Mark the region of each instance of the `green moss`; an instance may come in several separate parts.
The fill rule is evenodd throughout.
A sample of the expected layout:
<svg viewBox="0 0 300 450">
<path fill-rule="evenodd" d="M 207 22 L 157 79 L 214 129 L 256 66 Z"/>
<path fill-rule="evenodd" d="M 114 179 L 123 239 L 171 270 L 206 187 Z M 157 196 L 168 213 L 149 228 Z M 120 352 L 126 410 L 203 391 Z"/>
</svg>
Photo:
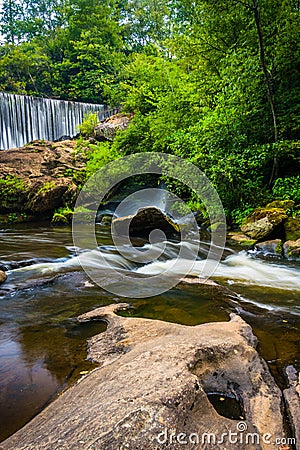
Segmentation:
<svg viewBox="0 0 300 450">
<path fill-rule="evenodd" d="M 13 196 L 19 193 L 25 191 L 26 187 L 23 180 L 22 179 L 15 176 L 12 176 L 8 175 L 4 178 L 0 178 L 0 188 L 1 196 L 4 197 Z"/>
<path fill-rule="evenodd" d="M 52 181 L 44 183 L 42 187 L 38 190 L 37 194 L 39 194 L 43 192 L 47 192 L 52 190 L 56 188 L 56 184 L 55 181 Z"/>
<path fill-rule="evenodd" d="M 299 239 L 300 237 L 300 218 L 298 217 L 289 217 L 285 222 L 284 226 L 286 235 L 286 240 L 295 241 Z"/>
<path fill-rule="evenodd" d="M 283 243 L 281 240 L 280 243 L 278 243 L 275 249 L 275 253 L 278 255 L 282 255 L 283 253 Z"/>
<path fill-rule="evenodd" d="M 71 223 L 73 216 L 73 210 L 68 207 L 63 207 L 65 208 L 60 208 L 56 210 L 52 218 L 51 222 L 54 224 L 67 224 Z"/>
<path fill-rule="evenodd" d="M 244 239 L 246 240 L 242 240 L 238 243 L 240 243 L 240 245 L 247 247 L 249 247 L 255 244 L 257 241 L 253 239 Z"/>
<path fill-rule="evenodd" d="M 66 177 L 71 177 L 76 185 L 80 187 L 83 186 L 86 181 L 86 170 L 84 169 L 80 170 L 76 170 L 71 168 L 67 168 L 64 173 L 63 176 Z"/>
<path fill-rule="evenodd" d="M 265 209 L 279 208 L 282 209 L 287 210 L 293 208 L 293 207 L 295 203 L 293 200 L 276 200 L 266 205 Z"/>
</svg>

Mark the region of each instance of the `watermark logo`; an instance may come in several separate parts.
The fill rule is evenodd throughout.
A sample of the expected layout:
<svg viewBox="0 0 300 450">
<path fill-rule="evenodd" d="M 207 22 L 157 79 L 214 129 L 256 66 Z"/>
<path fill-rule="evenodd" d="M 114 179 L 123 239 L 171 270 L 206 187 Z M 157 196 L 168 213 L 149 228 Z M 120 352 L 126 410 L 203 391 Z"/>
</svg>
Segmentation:
<svg viewBox="0 0 300 450">
<path fill-rule="evenodd" d="M 72 227 L 74 245 L 79 249 L 78 258 L 81 265 L 90 278 L 101 287 L 114 294 L 125 297 L 142 298 L 158 295 L 176 286 L 183 277 L 193 273 L 193 268 L 199 254 L 200 238 L 194 215 L 185 202 L 174 193 L 164 190 L 164 214 L 172 218 L 178 226 L 181 241 L 173 245 L 172 251 L 163 230 L 157 229 L 150 232 L 149 244 L 141 247 L 133 247 L 130 236 L 128 223 L 117 233 L 112 222 L 112 232 L 114 247 L 113 255 L 98 246 L 95 228 L 96 219 L 100 204 L 117 185 L 136 175 L 155 174 L 173 180 L 182 186 L 192 190 L 204 206 L 212 226 L 210 243 L 206 258 L 202 261 L 200 273 L 196 273 L 205 279 L 212 275 L 222 257 L 226 236 L 226 222 L 223 207 L 219 197 L 212 184 L 200 169 L 190 162 L 176 156 L 162 153 L 139 153 L 121 158 L 108 164 L 93 175 L 86 183 L 77 199 Z M 127 211 L 154 205 L 152 201 L 162 193 L 161 189 L 140 189 L 123 199 L 116 211 L 117 216 L 126 215 Z M 140 266 L 149 265 L 159 261 L 161 263 L 153 270 L 136 270 Z"/>
<path fill-rule="evenodd" d="M 201 434 L 197 433 L 193 433 L 187 434 L 187 433 L 171 431 L 166 428 L 155 438 L 160 445 L 168 444 L 195 445 L 211 445 L 213 446 L 223 444 L 227 445 L 229 444 L 258 445 L 262 444 L 281 446 L 278 448 L 288 450 L 291 446 L 295 445 L 296 441 L 295 438 L 277 437 L 273 438 L 272 433 L 265 433 L 261 435 L 256 432 L 249 432 L 248 427 L 246 422 L 242 421 L 236 424 L 236 430 L 229 430 L 218 435 L 214 433 L 206 432 Z"/>
</svg>

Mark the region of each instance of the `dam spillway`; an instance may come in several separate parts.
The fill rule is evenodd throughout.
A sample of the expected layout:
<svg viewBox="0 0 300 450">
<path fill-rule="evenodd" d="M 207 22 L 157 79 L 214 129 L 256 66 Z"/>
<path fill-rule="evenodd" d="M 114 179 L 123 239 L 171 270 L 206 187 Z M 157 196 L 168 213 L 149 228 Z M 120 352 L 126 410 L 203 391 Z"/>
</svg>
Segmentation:
<svg viewBox="0 0 300 450">
<path fill-rule="evenodd" d="M 84 103 L 28 96 L 24 95 L 11 94 L 0 92 L 0 149 L 18 148 L 36 139 L 43 139 L 53 141 L 57 140 L 64 136 L 73 137 L 78 133 L 77 127 L 81 124 L 85 114 L 89 112 L 97 113 L 100 121 L 109 115 L 111 111 L 105 105 L 99 104 Z"/>
</svg>

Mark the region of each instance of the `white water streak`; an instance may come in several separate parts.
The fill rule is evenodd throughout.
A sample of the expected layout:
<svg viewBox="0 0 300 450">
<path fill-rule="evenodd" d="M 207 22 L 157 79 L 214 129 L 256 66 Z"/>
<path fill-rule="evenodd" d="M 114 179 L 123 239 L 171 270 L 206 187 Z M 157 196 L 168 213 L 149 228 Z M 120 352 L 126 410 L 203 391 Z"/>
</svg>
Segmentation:
<svg viewBox="0 0 300 450">
<path fill-rule="evenodd" d="M 110 247 L 100 250 L 87 251 L 80 254 L 80 258 L 76 257 L 71 258 L 63 262 L 43 263 L 30 266 L 12 271 L 13 273 L 28 272 L 33 272 L 45 275 L 52 273 L 61 273 L 69 271 L 77 270 L 81 268 L 80 261 L 94 269 L 105 270 L 109 269 L 106 264 L 100 263 L 99 251 L 109 265 L 113 268 L 135 271 L 137 273 L 149 276 L 156 275 L 169 270 L 176 274 L 185 274 L 186 263 L 188 262 L 188 252 L 187 259 L 177 259 L 175 254 L 179 252 L 179 248 L 181 244 L 174 244 L 167 242 L 168 246 L 163 258 L 144 265 L 134 263 L 134 248 L 124 248 L 124 253 L 131 257 L 131 262 L 125 257 L 112 252 L 114 248 Z M 240 253 L 231 255 L 221 262 L 214 273 L 213 278 L 220 279 L 232 283 L 262 286 L 277 289 L 295 290 L 300 292 L 300 269 L 283 266 L 282 264 L 271 264 L 265 261 L 255 259 L 247 255 L 245 251 Z M 201 277 L 206 259 L 195 261 L 189 275 L 197 276 Z M 162 243 L 153 245 L 155 247 L 161 247 Z M 151 245 L 147 244 L 146 249 Z"/>
</svg>

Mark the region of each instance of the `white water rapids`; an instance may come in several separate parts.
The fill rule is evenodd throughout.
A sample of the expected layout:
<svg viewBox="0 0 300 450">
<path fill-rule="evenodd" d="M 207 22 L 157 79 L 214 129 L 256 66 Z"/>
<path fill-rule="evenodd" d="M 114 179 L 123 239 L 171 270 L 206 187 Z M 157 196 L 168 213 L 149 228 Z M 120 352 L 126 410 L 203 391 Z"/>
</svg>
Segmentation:
<svg viewBox="0 0 300 450">
<path fill-rule="evenodd" d="M 25 275 L 34 278 L 57 273 L 64 273 L 81 269 L 81 263 L 90 268 L 101 271 L 105 271 L 109 274 L 109 268 L 114 269 L 134 272 L 141 275 L 150 276 L 168 272 L 185 276 L 184 270 L 186 266 L 184 259 L 177 259 L 177 255 L 182 244 L 166 242 L 157 244 L 147 244 L 141 248 L 147 249 L 160 250 L 162 246 L 166 245 L 163 255 L 158 259 L 146 264 L 135 262 L 135 247 L 122 247 L 123 256 L 117 253 L 116 246 L 103 246 L 91 251 L 82 251 L 79 256 L 74 256 L 66 260 L 36 264 L 11 271 L 11 275 Z M 294 267 L 289 267 L 279 263 L 271 263 L 249 256 L 245 251 L 228 256 L 219 263 L 212 277 L 229 284 L 250 285 L 285 290 L 300 291 L 300 268 Z M 201 277 L 206 258 L 195 261 L 188 275 Z M 184 243 L 188 248 L 191 244 Z"/>
</svg>

